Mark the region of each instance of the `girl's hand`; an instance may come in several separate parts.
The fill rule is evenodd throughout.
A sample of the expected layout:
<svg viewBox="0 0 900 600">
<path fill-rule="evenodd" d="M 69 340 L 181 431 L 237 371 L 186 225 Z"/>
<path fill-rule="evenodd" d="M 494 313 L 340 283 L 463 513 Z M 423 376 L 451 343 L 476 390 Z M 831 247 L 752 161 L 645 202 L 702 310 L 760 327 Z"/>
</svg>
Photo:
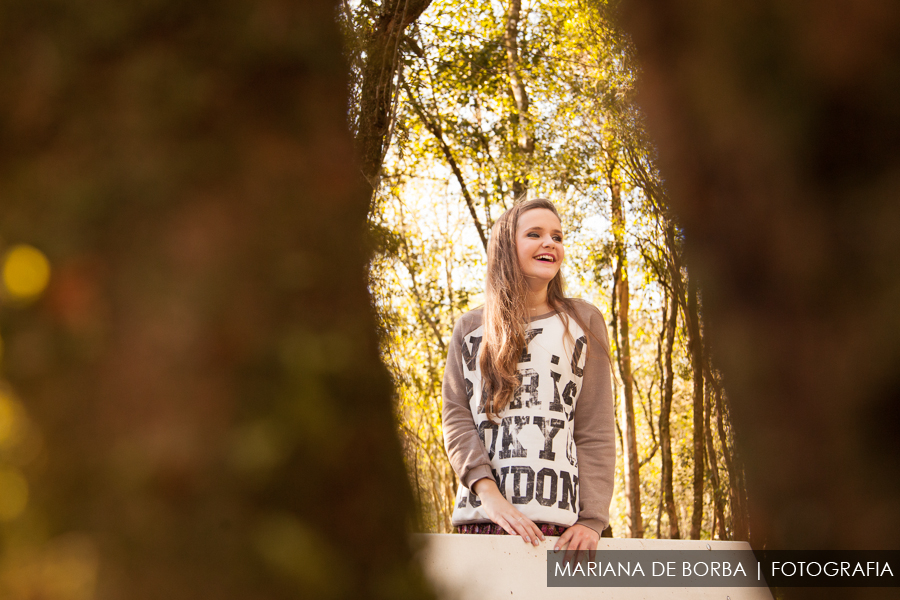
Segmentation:
<svg viewBox="0 0 900 600">
<path fill-rule="evenodd" d="M 565 561 L 572 559 L 577 563 L 579 551 L 587 551 L 588 559 L 592 561 L 594 559 L 600 536 L 596 531 L 584 525 L 576 524 L 566 529 L 560 537 L 555 546 L 553 551 L 558 552 L 561 548 L 566 548 Z"/>
<path fill-rule="evenodd" d="M 544 536 L 537 526 L 509 503 L 502 495 L 493 479 L 484 478 L 475 482 L 472 487 L 478 496 L 487 515 L 493 522 L 500 526 L 510 535 L 520 535 L 526 543 L 531 543 L 536 546 L 544 540 Z"/>
</svg>

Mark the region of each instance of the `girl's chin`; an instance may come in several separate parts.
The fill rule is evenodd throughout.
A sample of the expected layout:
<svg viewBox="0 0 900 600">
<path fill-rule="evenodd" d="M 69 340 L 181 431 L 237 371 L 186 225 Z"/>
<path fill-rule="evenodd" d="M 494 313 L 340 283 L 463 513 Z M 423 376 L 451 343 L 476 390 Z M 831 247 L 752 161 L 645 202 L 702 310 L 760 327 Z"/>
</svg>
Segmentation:
<svg viewBox="0 0 900 600">
<path fill-rule="evenodd" d="M 557 274 L 558 270 L 551 273 L 538 273 L 524 274 L 527 280 L 537 282 L 541 282 L 545 284 L 549 284 Z"/>
<path fill-rule="evenodd" d="M 555 275 L 559 270 L 559 266 L 554 263 L 539 263 L 532 267 L 532 272 L 536 275 L 552 274 L 551 277 Z"/>
</svg>

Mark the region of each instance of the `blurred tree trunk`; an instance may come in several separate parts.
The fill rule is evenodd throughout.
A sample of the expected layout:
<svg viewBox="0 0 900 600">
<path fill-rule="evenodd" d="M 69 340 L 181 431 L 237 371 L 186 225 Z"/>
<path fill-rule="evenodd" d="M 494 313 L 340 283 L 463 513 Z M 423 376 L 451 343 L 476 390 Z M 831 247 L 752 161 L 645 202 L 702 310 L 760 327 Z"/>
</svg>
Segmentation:
<svg viewBox="0 0 900 600">
<path fill-rule="evenodd" d="M 616 338 L 619 369 L 623 381 L 624 395 L 625 428 L 623 444 L 624 448 L 626 507 L 629 526 L 628 537 L 639 538 L 643 537 L 639 470 L 640 464 L 637 451 L 633 382 L 629 334 L 629 291 L 627 258 L 624 238 L 625 226 L 621 195 L 621 185 L 611 173 L 609 180 L 611 196 L 612 226 L 615 240 L 616 266 L 614 280 L 614 291 L 617 308 L 615 319 L 617 323 L 617 334 Z"/>
<path fill-rule="evenodd" d="M 393 420 L 389 379 L 378 357 L 373 316 L 366 289 L 366 190 L 358 177 L 346 121 L 347 75 L 330 0 L 126 4 L 104 0 L 87 4 L 10 0 L 0 25 L 6 60 L 0 76 L 0 195 L 3 199 L 2 241 L 26 241 L 47 253 L 53 269 L 50 287 L 37 305 L 26 308 L 3 306 L 4 371 L 43 444 L 19 463 L 31 488 L 26 512 L 4 527 L 0 597 L 49 598 L 61 586 L 83 585 L 84 597 L 123 599 L 416 598 L 428 595 L 410 560 L 406 531 L 413 507 Z"/>
<path fill-rule="evenodd" d="M 893 0 L 836 0 L 825 5 L 789 0 L 766 0 L 754 3 L 711 3 L 692 0 L 636 0 L 628 3 L 626 20 L 642 63 L 642 96 L 649 127 L 659 144 L 660 167 L 670 187 L 672 208 L 684 229 L 689 265 L 703 287 L 704 315 L 733 412 L 736 442 L 746 465 L 753 545 L 774 548 L 894 548 L 900 536 L 900 458 L 896 438 L 900 425 L 900 241 L 900 74 L 900 6 Z M 883 590 L 835 590 L 844 598 L 883 595 Z"/>
</svg>

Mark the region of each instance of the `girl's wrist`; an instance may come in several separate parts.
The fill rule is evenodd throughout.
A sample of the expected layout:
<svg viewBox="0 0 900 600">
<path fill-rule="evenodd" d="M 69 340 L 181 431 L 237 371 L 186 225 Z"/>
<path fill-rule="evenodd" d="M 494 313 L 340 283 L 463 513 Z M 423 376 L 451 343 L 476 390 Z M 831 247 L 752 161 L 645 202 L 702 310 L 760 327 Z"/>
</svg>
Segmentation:
<svg viewBox="0 0 900 600">
<path fill-rule="evenodd" d="M 475 494 L 481 498 L 489 497 L 495 494 L 500 496 L 500 492 L 495 481 L 489 478 L 482 478 L 472 484 L 472 489 L 475 493 Z"/>
</svg>

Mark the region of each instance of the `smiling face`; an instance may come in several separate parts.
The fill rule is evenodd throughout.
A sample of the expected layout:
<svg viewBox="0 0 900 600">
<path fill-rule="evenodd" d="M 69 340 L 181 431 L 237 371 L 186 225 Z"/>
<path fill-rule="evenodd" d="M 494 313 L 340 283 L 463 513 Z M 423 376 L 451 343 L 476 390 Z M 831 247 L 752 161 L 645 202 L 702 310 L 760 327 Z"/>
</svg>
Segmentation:
<svg viewBox="0 0 900 600">
<path fill-rule="evenodd" d="M 564 258 L 564 252 L 561 225 L 557 216 L 550 210 L 543 208 L 536 208 L 525 212 L 520 215 L 517 222 L 515 239 L 519 264 L 530 287 L 536 289 L 546 286 L 558 273 Z"/>
</svg>

